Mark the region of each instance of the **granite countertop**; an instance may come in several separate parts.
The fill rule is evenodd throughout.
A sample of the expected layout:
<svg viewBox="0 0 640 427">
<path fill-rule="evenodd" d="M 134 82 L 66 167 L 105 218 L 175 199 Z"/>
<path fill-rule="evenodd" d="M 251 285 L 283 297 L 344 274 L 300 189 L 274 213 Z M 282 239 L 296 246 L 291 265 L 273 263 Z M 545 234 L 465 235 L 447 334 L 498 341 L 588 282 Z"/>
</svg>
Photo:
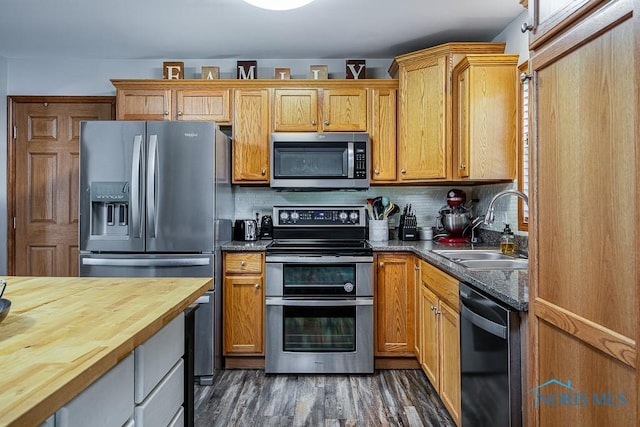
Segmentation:
<svg viewBox="0 0 640 427">
<path fill-rule="evenodd" d="M 528 270 L 469 270 L 433 252 L 433 250 L 454 249 L 470 249 L 470 246 L 456 246 L 444 245 L 430 241 L 412 241 L 390 240 L 381 242 L 369 241 L 375 252 L 389 251 L 398 252 L 406 251 L 414 253 L 433 265 L 462 281 L 482 291 L 516 310 L 523 311 L 528 311 Z M 221 250 L 226 251 L 263 251 L 272 240 L 259 240 L 249 242 L 231 241 L 222 245 Z M 475 246 L 476 249 L 496 249 L 496 247 L 486 246 Z"/>
</svg>

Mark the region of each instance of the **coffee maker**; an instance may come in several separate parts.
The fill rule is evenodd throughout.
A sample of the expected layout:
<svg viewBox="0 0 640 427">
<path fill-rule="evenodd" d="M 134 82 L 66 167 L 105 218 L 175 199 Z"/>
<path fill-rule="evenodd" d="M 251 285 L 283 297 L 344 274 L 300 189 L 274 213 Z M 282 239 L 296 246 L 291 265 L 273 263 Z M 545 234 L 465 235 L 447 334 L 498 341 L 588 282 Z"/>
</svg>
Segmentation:
<svg viewBox="0 0 640 427">
<path fill-rule="evenodd" d="M 458 189 L 452 189 L 447 192 L 446 205 L 440 209 L 436 224 L 438 240 L 441 243 L 447 243 L 452 244 L 469 242 L 465 235 L 471 220 L 471 209 L 466 203 L 466 193 Z"/>
</svg>

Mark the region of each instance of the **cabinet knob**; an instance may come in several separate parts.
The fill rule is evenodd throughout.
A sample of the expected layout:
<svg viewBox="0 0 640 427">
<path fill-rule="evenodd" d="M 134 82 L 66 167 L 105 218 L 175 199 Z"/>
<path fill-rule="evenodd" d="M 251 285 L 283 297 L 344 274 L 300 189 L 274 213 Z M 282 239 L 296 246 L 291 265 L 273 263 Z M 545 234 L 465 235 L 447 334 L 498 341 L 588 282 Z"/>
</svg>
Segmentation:
<svg viewBox="0 0 640 427">
<path fill-rule="evenodd" d="M 418 266 L 414 266 L 415 271 L 419 271 L 420 269 L 420 267 Z"/>
<path fill-rule="evenodd" d="M 380 173 L 378 169 L 375 169 L 374 172 L 374 174 L 379 175 Z"/>
<path fill-rule="evenodd" d="M 520 78 L 521 82 L 524 83 L 532 79 L 532 74 L 521 73 Z"/>
<path fill-rule="evenodd" d="M 465 164 L 461 164 L 460 167 L 461 170 L 465 170 L 466 169 L 466 165 Z"/>
<path fill-rule="evenodd" d="M 180 116 L 184 115 L 183 114 L 182 111 L 178 111 L 177 115 Z"/>
<path fill-rule="evenodd" d="M 380 262 L 379 265 L 379 267 L 384 267 L 384 262 Z"/>
<path fill-rule="evenodd" d="M 255 289 L 259 289 L 260 288 L 260 284 L 256 284 L 254 285 Z"/>
<path fill-rule="evenodd" d="M 400 174 L 406 174 L 406 169 L 402 168 L 400 172 L 402 173 Z"/>
<path fill-rule="evenodd" d="M 246 263 L 244 260 L 240 262 L 241 267 L 242 266 L 245 266 L 246 264 Z"/>
<path fill-rule="evenodd" d="M 169 113 L 168 111 L 164 111 L 163 113 L 166 117 L 167 115 L 168 117 Z"/>
<path fill-rule="evenodd" d="M 430 310 L 435 312 L 436 308 L 435 306 L 431 305 L 430 308 Z"/>
<path fill-rule="evenodd" d="M 311 125 L 316 126 L 317 124 L 316 120 L 312 120 L 311 123 Z"/>
<path fill-rule="evenodd" d="M 525 22 L 524 22 L 521 27 L 521 32 L 524 33 L 533 29 L 533 25 L 529 24 Z"/>
<path fill-rule="evenodd" d="M 325 120 L 324 123 L 325 126 L 327 126 L 331 123 L 327 120 Z"/>
<path fill-rule="evenodd" d="M 261 175 L 264 176 L 266 175 L 266 170 L 267 169 L 263 168 L 261 170 Z"/>
<path fill-rule="evenodd" d="M 436 309 L 435 312 L 434 310 L 435 315 L 441 315 L 442 313 L 441 311 Z"/>
</svg>

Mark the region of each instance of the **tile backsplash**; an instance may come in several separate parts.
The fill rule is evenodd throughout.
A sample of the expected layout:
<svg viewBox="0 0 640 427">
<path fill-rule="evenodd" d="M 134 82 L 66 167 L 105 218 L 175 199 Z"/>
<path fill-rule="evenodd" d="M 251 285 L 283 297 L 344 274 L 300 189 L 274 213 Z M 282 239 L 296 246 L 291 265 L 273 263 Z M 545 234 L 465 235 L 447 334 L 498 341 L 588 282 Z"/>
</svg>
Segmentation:
<svg viewBox="0 0 640 427">
<path fill-rule="evenodd" d="M 503 190 L 517 187 L 514 183 L 468 187 L 455 185 L 439 186 L 421 186 L 399 187 L 395 186 L 373 187 L 365 191 L 313 191 L 309 192 L 293 191 L 276 191 L 266 187 L 235 186 L 235 219 L 245 219 L 254 218 L 253 213 L 257 211 L 262 215 L 271 214 L 273 205 L 307 204 L 366 204 L 366 199 L 381 196 L 386 196 L 401 208 L 410 203 L 416 215 L 418 227 L 430 227 L 435 225 L 439 210 L 446 204 L 446 194 L 449 189 L 456 188 L 463 190 L 467 195 L 467 200 L 478 199 L 477 203 L 474 207 L 472 212 L 474 216 L 485 214 L 489 202 L 494 195 Z M 500 231 L 504 228 L 504 222 L 509 223 L 515 232 L 517 228 L 517 197 L 504 197 L 497 202 L 495 214 L 495 223 L 490 227 L 485 227 L 491 230 Z M 399 220 L 399 214 L 391 218 L 390 225 L 395 227 Z M 521 232 L 516 234 L 527 234 Z"/>
</svg>

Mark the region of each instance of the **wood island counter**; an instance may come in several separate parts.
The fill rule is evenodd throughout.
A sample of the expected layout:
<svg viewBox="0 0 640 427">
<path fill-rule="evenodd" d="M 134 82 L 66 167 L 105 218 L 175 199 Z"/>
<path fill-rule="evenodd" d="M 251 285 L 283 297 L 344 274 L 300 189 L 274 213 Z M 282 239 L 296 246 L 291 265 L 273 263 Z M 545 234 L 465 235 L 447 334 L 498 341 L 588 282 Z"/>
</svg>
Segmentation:
<svg viewBox="0 0 640 427">
<path fill-rule="evenodd" d="M 11 299 L 12 305 L 9 315 L 0 325 L 0 425 L 31 426 L 41 423 L 111 369 L 193 303 L 212 286 L 212 280 L 207 278 L 86 278 L 0 277 L 8 283 L 3 298 Z"/>
</svg>

